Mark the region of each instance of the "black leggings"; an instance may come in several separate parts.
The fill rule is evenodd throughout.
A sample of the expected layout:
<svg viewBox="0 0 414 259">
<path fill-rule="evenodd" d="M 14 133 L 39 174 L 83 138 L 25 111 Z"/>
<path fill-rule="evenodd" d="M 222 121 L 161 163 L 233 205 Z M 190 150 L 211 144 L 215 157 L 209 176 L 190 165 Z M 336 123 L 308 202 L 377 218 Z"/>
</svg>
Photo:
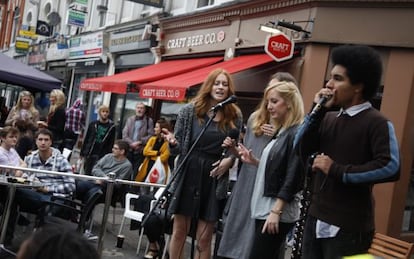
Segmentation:
<svg viewBox="0 0 414 259">
<path fill-rule="evenodd" d="M 270 259 L 278 259 L 280 254 L 282 245 L 285 243 L 286 236 L 293 227 L 295 223 L 287 223 L 279 222 L 279 233 L 275 234 L 261 233 L 265 220 L 255 220 L 255 235 L 252 249 L 249 259 L 264 259 L 262 258 Z"/>
</svg>

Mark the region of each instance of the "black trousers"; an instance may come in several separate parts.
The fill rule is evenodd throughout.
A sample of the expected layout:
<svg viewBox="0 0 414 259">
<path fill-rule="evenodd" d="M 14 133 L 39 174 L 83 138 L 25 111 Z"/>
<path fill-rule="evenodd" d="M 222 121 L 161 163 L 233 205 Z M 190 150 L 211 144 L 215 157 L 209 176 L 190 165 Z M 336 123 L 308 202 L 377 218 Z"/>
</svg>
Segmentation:
<svg viewBox="0 0 414 259">
<path fill-rule="evenodd" d="M 294 225 L 294 223 L 287 223 L 279 222 L 279 234 L 274 234 L 262 233 L 262 229 L 265 222 L 265 220 L 255 220 L 255 235 L 251 252 L 249 259 L 264 259 L 262 258 L 270 259 L 276 259 L 284 257 L 279 257 L 282 245 L 284 245 L 287 235 Z"/>
<path fill-rule="evenodd" d="M 364 232 L 349 232 L 340 230 L 335 237 L 329 238 L 316 238 L 316 218 L 310 215 L 308 215 L 305 225 L 302 248 L 302 259 L 332 259 L 343 258 L 343 256 L 347 256 L 366 253 L 371 245 L 374 233 L 374 231 Z"/>
</svg>

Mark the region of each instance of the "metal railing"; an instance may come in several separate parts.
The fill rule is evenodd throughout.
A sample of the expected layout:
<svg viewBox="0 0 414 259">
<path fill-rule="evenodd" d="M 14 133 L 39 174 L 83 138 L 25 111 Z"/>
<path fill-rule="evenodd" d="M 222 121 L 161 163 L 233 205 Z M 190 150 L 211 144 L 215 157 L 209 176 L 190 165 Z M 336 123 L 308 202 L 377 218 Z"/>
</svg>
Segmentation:
<svg viewBox="0 0 414 259">
<path fill-rule="evenodd" d="M 131 181 L 119 179 L 115 179 L 116 173 L 112 172 L 108 174 L 108 178 L 84 175 L 62 172 L 43 170 L 29 168 L 8 166 L 4 165 L 0 165 L 0 172 L 3 173 L 4 169 L 15 170 L 20 170 L 26 172 L 37 173 L 41 173 L 55 175 L 64 176 L 68 176 L 72 177 L 76 179 L 89 180 L 98 180 L 106 182 L 106 193 L 104 207 L 98 241 L 97 250 L 101 259 L 102 256 L 103 246 L 107 223 L 109 211 L 110 206 L 114 187 L 115 184 L 120 184 L 133 186 L 150 187 L 164 187 L 167 185 L 160 184 L 156 184 L 141 182 Z"/>
</svg>

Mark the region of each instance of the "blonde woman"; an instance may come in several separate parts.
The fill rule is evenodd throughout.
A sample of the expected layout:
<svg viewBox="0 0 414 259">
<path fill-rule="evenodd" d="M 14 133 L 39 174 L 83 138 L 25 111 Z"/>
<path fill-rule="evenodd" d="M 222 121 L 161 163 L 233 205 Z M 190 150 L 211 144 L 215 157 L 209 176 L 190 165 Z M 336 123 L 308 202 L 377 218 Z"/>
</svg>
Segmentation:
<svg viewBox="0 0 414 259">
<path fill-rule="evenodd" d="M 255 220 L 250 217 L 250 206 L 246 206 L 246 202 L 251 200 L 256 177 L 257 167 L 248 163 L 242 163 L 236 182 L 226 206 L 223 218 L 225 222 L 222 237 L 218 251 L 218 255 L 225 258 L 240 259 L 245 259 L 249 258 L 253 242 L 255 226 Z M 280 126 L 279 121 L 272 117 L 267 107 L 268 101 L 265 94 L 257 108 L 249 117 L 246 127 L 246 132 L 243 143 L 247 148 L 252 150 L 252 155 L 259 157 L 266 146 L 271 140 L 276 131 Z M 296 84 L 296 80 L 291 74 L 284 72 L 277 72 L 269 79 L 268 87 L 274 85 L 278 82 L 286 81 Z M 267 93 L 271 88 L 266 88 L 265 93 Z M 242 237 L 239 233 L 243 233 Z"/>
<path fill-rule="evenodd" d="M 47 122 L 43 121 L 38 121 L 38 126 L 49 129 L 53 135 L 53 147 L 57 148 L 62 151 L 63 147 L 64 134 L 64 130 L 66 118 L 65 113 L 65 104 L 66 98 L 64 92 L 61 90 L 55 89 L 51 91 L 49 99 L 50 101 L 50 107 L 49 112 L 47 118 Z"/>
<path fill-rule="evenodd" d="M 5 122 L 5 126 L 12 126 L 18 128 L 20 134 L 19 135 L 18 142 L 16 146 L 16 150 L 22 159 L 32 150 L 34 145 L 33 136 L 34 131 L 37 130 L 37 122 L 39 119 L 39 114 L 38 110 L 34 106 L 34 98 L 32 94 L 28 91 L 21 91 L 19 95 L 17 103 L 11 110 Z"/>
<path fill-rule="evenodd" d="M 298 156 L 293 147 L 293 143 L 296 132 L 304 117 L 303 102 L 299 90 L 294 83 L 285 81 L 270 85 L 265 89 L 264 96 L 266 108 L 277 129 L 273 136 L 259 156 L 253 154 L 252 150 L 240 143 L 238 147 L 240 158 L 244 164 L 249 164 L 257 168 L 256 177 L 250 204 L 250 215 L 255 221 L 254 239 L 249 258 L 252 259 L 271 258 L 275 259 L 279 258 L 280 249 L 284 242 L 287 234 L 293 227 L 295 222 L 299 219 L 300 207 L 300 193 L 302 186 L 303 167 Z"/>
<path fill-rule="evenodd" d="M 21 134 L 27 134 L 32 137 L 33 135 L 33 131 L 37 129 L 37 122 L 39 119 L 39 114 L 38 110 L 34 106 L 34 98 L 32 94 L 28 91 L 22 91 L 19 95 L 17 103 L 11 110 L 5 122 L 5 126 L 10 126 L 17 127 Z"/>
</svg>

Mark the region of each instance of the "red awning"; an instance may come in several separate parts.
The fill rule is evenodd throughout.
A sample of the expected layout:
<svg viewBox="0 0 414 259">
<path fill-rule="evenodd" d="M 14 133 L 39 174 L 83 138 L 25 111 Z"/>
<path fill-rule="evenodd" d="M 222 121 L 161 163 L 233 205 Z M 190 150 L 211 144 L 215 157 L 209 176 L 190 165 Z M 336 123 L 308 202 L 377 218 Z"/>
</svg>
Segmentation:
<svg viewBox="0 0 414 259">
<path fill-rule="evenodd" d="M 252 55 L 240 56 L 227 61 L 225 61 L 202 68 L 196 70 L 160 80 L 140 85 L 139 92 L 141 97 L 176 101 L 180 101 L 184 99 L 186 94 L 186 89 L 193 86 L 201 84 L 211 71 L 217 68 L 222 68 L 231 73 L 236 73 L 241 71 L 247 69 L 267 63 L 274 61 L 271 57 L 266 54 L 258 54 Z"/>
<path fill-rule="evenodd" d="M 184 73 L 219 62 L 223 59 L 220 57 L 212 57 L 208 58 L 188 59 L 167 61 L 133 70 L 108 76 L 93 78 L 89 78 L 82 81 L 80 85 L 80 90 L 91 91 L 102 91 L 122 94 L 126 94 L 127 84 L 130 83 L 141 84 L 158 80 Z"/>
</svg>

